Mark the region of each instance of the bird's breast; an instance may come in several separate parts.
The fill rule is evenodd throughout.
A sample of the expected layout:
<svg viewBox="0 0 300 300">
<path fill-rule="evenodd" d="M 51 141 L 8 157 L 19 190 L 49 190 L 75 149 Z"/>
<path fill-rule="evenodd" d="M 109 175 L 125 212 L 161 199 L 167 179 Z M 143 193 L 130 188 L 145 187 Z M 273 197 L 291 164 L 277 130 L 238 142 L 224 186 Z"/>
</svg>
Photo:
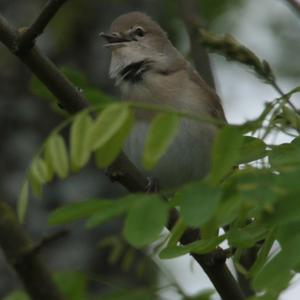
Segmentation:
<svg viewBox="0 0 300 300">
<path fill-rule="evenodd" d="M 142 166 L 142 155 L 144 148 L 145 141 L 153 115 L 145 113 L 137 113 L 137 121 L 129 137 L 125 147 L 125 151 L 131 160 L 142 170 L 150 176 L 156 177 L 163 188 L 178 186 L 191 180 L 201 178 L 207 174 L 210 166 L 210 156 L 211 148 L 216 129 L 211 125 L 187 119 L 182 119 L 176 136 L 169 148 L 152 171 L 146 172 Z M 173 78 L 173 85 L 170 79 L 158 74 L 156 78 L 146 74 L 144 81 L 138 84 L 126 84 L 121 87 L 124 94 L 125 99 L 159 104 L 174 109 L 196 113 L 204 113 L 205 109 L 204 105 L 198 97 L 192 89 L 181 80 L 181 84 Z"/>
</svg>

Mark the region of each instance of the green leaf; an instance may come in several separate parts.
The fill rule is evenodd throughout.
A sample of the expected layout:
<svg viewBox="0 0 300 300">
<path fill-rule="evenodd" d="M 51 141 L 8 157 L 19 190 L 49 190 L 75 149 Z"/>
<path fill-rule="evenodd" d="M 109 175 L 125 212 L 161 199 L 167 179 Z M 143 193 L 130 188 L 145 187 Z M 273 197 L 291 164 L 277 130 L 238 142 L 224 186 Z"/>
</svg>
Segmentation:
<svg viewBox="0 0 300 300">
<path fill-rule="evenodd" d="M 43 156 L 45 164 L 46 164 L 48 172 L 48 181 L 46 182 L 50 182 L 53 179 L 54 175 L 54 171 L 51 160 L 51 156 L 50 151 L 49 144 L 47 141 L 46 144 L 44 146 Z"/>
<path fill-rule="evenodd" d="M 63 179 L 67 177 L 69 169 L 69 161 L 67 149 L 63 138 L 61 135 L 56 134 L 56 135 L 51 136 L 46 145 L 47 150 L 44 150 L 48 152 L 47 160 L 47 164 L 50 164 L 53 168 L 54 172 L 61 178 Z"/>
<path fill-rule="evenodd" d="M 42 195 L 42 188 L 44 184 L 52 179 L 53 173 L 50 167 L 49 169 L 47 164 L 44 160 L 39 157 L 38 157 L 33 160 L 33 161 L 31 165 L 28 177 L 33 192 L 35 196 L 35 197 L 40 198 Z"/>
<path fill-rule="evenodd" d="M 168 149 L 176 135 L 177 129 L 179 125 L 180 119 L 175 113 L 161 113 L 155 117 L 150 126 L 148 134 L 145 142 L 145 146 L 143 156 L 143 164 L 146 170 L 152 169 L 155 165 Z"/>
<path fill-rule="evenodd" d="M 267 146 L 264 142 L 263 140 L 254 137 L 248 136 L 243 136 L 243 141 L 239 149 L 239 157 L 236 163 L 239 164 L 243 164 L 257 160 L 262 158 L 266 156 L 268 152 L 267 152 L 266 148 Z"/>
<path fill-rule="evenodd" d="M 254 222 L 242 228 L 235 228 L 231 229 L 227 234 L 228 236 L 228 241 L 229 245 L 233 247 L 244 248 L 249 248 L 255 245 L 258 241 L 263 240 L 266 236 L 268 232 L 268 229 L 262 224 L 258 224 Z"/>
<path fill-rule="evenodd" d="M 254 263 L 249 271 L 249 278 L 252 278 L 256 276 L 257 274 L 265 264 L 268 258 L 270 252 L 275 240 L 275 232 L 274 230 L 270 230 L 267 237 L 266 237 L 264 242 L 259 252 L 258 253 L 255 263 Z"/>
<path fill-rule="evenodd" d="M 133 118 L 129 117 L 127 120 L 115 135 L 111 137 L 110 141 L 103 146 L 96 150 L 95 155 L 96 163 L 97 167 L 102 168 L 109 166 L 117 157 L 122 149 L 124 143 L 126 139 L 129 134 L 134 122 Z"/>
<path fill-rule="evenodd" d="M 134 267 L 133 266 L 134 261 L 135 257 L 135 250 L 133 248 L 129 248 L 124 254 L 124 256 L 121 263 L 121 269 L 124 273 L 129 272 L 130 268 Z"/>
<path fill-rule="evenodd" d="M 251 167 L 237 172 L 228 180 L 232 183 L 234 183 L 236 191 L 238 196 L 242 202 L 244 209 L 248 211 L 248 216 L 245 214 L 245 218 L 249 217 L 250 218 L 260 216 L 264 212 L 269 212 L 273 210 L 276 201 L 281 194 L 281 190 L 278 190 L 275 183 L 277 176 L 272 173 L 269 169 L 256 169 Z"/>
<path fill-rule="evenodd" d="M 300 130 L 300 120 L 298 112 L 296 112 L 288 107 L 286 106 L 282 107 L 283 115 L 284 120 L 289 124 L 287 125 L 298 130 L 299 128 Z"/>
<path fill-rule="evenodd" d="M 76 87 L 84 90 L 85 88 L 89 86 L 88 80 L 85 74 L 82 72 L 73 68 L 71 68 L 67 66 L 62 66 L 60 69 L 63 74 L 73 83 Z"/>
<path fill-rule="evenodd" d="M 292 276 L 291 273 L 292 269 L 298 265 L 299 265 L 300 261 L 299 250 L 300 252 L 300 236 L 298 235 L 291 241 L 286 246 L 286 248 L 282 250 L 268 262 L 256 276 L 253 281 L 253 285 L 256 290 L 278 290 L 278 288 L 285 288 Z"/>
<path fill-rule="evenodd" d="M 269 161 L 271 165 L 275 170 L 288 172 L 293 171 L 298 168 L 299 168 L 300 162 L 300 149 L 294 144 L 293 143 L 289 144 L 285 143 L 287 144 L 282 144 L 273 148 L 271 152 L 269 154 Z"/>
<path fill-rule="evenodd" d="M 38 77 L 33 76 L 30 82 L 30 89 L 34 95 L 35 95 L 38 97 L 43 98 L 46 100 L 50 101 L 54 101 L 55 99 L 55 97 L 53 95 L 39 79 L 36 78 Z"/>
<path fill-rule="evenodd" d="M 291 143 L 293 146 L 298 147 L 299 150 L 300 148 L 300 136 L 299 136 L 295 138 L 294 138 Z"/>
<path fill-rule="evenodd" d="M 83 167 L 88 161 L 91 153 L 91 150 L 89 140 L 89 131 L 92 127 L 93 122 L 91 118 L 88 113 L 84 112 L 78 115 L 73 122 L 71 127 L 70 134 L 70 151 L 71 167 L 73 171 L 76 171 Z"/>
<path fill-rule="evenodd" d="M 124 230 L 124 235 L 127 241 L 132 245 L 137 248 L 145 246 L 158 239 L 161 231 L 165 225 L 167 221 L 168 217 L 168 205 L 164 202 L 161 199 L 158 195 L 134 195 L 135 199 L 132 205 L 129 209 L 128 214 L 125 221 Z"/>
<path fill-rule="evenodd" d="M 183 187 L 175 196 L 173 200 L 175 204 L 180 206 L 180 213 L 185 223 L 188 225 L 195 227 L 201 226 L 210 220 L 216 211 L 222 195 L 221 189 L 217 187 L 213 187 L 206 184 L 202 182 L 194 182 Z"/>
<path fill-rule="evenodd" d="M 215 249 L 218 245 L 224 241 L 226 237 L 227 236 L 224 235 L 216 237 L 209 239 L 205 239 L 191 243 L 187 245 L 182 245 L 178 246 L 174 245 L 171 245 L 165 248 L 160 252 L 159 257 L 162 259 L 170 259 L 174 258 L 190 253 L 205 254 L 210 252 Z"/>
<path fill-rule="evenodd" d="M 30 300 L 29 296 L 23 291 L 15 291 L 11 293 L 2 300 Z"/>
<path fill-rule="evenodd" d="M 109 235 L 108 237 L 102 238 L 98 245 L 99 249 L 108 248 L 109 252 L 108 262 L 111 266 L 112 265 L 116 264 L 122 257 L 126 247 L 128 247 L 127 243 L 120 237 L 119 236 L 115 236 Z"/>
<path fill-rule="evenodd" d="M 83 92 L 85 96 L 90 102 L 91 104 L 96 105 L 103 104 L 107 104 L 111 103 L 116 100 L 107 95 L 100 90 L 94 88 L 88 87 L 90 88 L 85 88 Z"/>
<path fill-rule="evenodd" d="M 277 227 L 276 236 L 282 248 L 286 248 L 286 246 L 295 236 L 299 234 L 300 230 L 300 219 L 296 220 L 298 221 L 292 222 L 278 226 Z"/>
<path fill-rule="evenodd" d="M 27 209 L 28 205 L 29 189 L 29 185 L 28 181 L 25 181 L 22 186 L 19 196 L 17 207 L 17 213 L 19 221 L 22 223 L 24 222 L 25 216 Z"/>
<path fill-rule="evenodd" d="M 105 108 L 95 121 L 89 137 L 90 138 L 91 148 L 94 150 L 96 150 L 107 145 L 119 132 L 124 126 L 128 126 L 128 123 L 132 125 L 133 115 L 128 106 L 123 104 L 113 104 Z"/>
<path fill-rule="evenodd" d="M 182 221 L 179 217 L 176 223 L 173 227 L 170 233 L 170 235 L 169 240 L 167 246 L 176 245 L 184 233 L 187 228 L 187 227 Z"/>
<path fill-rule="evenodd" d="M 244 138 L 239 128 L 231 125 L 226 125 L 219 131 L 216 137 L 213 148 L 212 161 L 212 166 L 210 176 L 210 178 L 213 183 L 217 183 L 223 179 L 227 175 L 231 172 L 234 166 L 240 157 L 240 150 Z"/>
<path fill-rule="evenodd" d="M 215 291 L 213 290 L 205 290 L 203 291 L 202 291 L 198 294 L 193 296 L 189 296 L 183 299 L 184 300 L 209 300 L 213 299 L 211 298 L 215 293 Z"/>
<path fill-rule="evenodd" d="M 282 172 L 275 177 L 274 184 L 277 190 L 281 192 L 281 196 L 284 197 L 288 195 L 292 195 L 299 194 L 300 190 L 299 180 L 300 174 L 300 165 L 299 168 L 295 169 L 290 169 L 292 170 Z"/>
<path fill-rule="evenodd" d="M 64 299 L 76 300 L 80 300 L 87 299 L 87 282 L 86 275 L 82 273 L 78 272 L 62 272 L 54 274 L 54 280 L 55 282 L 58 286 L 64 297 Z"/>
<path fill-rule="evenodd" d="M 55 211 L 51 213 L 47 222 L 51 225 L 67 224 L 93 215 L 98 211 L 104 210 L 111 206 L 111 201 L 95 199 L 92 199 L 79 202 L 68 204 L 55 210 Z"/>
<path fill-rule="evenodd" d="M 49 171 L 48 173 L 48 169 L 47 165 L 44 160 L 38 157 L 33 160 L 30 171 L 31 175 L 31 176 L 35 177 L 36 180 L 40 182 L 40 184 L 43 184 L 49 181 L 50 178 L 51 180 L 51 175 Z"/>
<path fill-rule="evenodd" d="M 292 194 L 281 198 L 277 201 L 274 208 L 273 208 L 271 212 L 270 211 L 266 217 L 266 218 L 271 224 L 276 225 L 280 225 L 300 221 L 300 207 L 299 194 Z"/>
<path fill-rule="evenodd" d="M 258 296 L 254 296 L 252 297 L 246 299 L 248 300 L 278 300 L 278 297 L 280 293 L 276 292 L 272 293 L 265 293 L 264 295 Z"/>
<path fill-rule="evenodd" d="M 105 206 L 100 210 L 98 209 L 96 213 L 91 216 L 88 220 L 86 224 L 87 229 L 93 228 L 102 224 L 124 213 L 128 207 L 128 202 L 123 200 L 125 200 L 126 199 L 121 199 L 117 201 L 111 201 L 110 205 Z"/>
<path fill-rule="evenodd" d="M 225 195 L 221 202 L 218 206 L 217 210 L 214 216 L 212 222 L 217 225 L 215 226 L 218 227 L 222 227 L 229 224 L 235 220 L 240 214 L 242 203 L 241 199 L 238 195 L 234 195 L 230 196 L 229 195 Z"/>
<path fill-rule="evenodd" d="M 145 289 L 134 289 L 132 290 L 127 290 L 115 291 L 111 292 L 107 295 L 105 295 L 101 296 L 101 300 L 142 300 L 140 299 L 147 300 L 151 300 L 156 299 L 156 295 L 153 294 L 153 291 Z"/>
</svg>

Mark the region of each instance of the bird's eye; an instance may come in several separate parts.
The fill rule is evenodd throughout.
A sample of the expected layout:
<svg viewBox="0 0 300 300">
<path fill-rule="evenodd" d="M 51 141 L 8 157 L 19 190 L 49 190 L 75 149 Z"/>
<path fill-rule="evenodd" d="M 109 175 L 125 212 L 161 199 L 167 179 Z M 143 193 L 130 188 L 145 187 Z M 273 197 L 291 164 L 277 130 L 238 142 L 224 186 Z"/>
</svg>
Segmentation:
<svg viewBox="0 0 300 300">
<path fill-rule="evenodd" d="M 137 27 L 134 31 L 135 35 L 142 37 L 145 35 L 145 32 L 143 28 L 141 27 Z"/>
</svg>

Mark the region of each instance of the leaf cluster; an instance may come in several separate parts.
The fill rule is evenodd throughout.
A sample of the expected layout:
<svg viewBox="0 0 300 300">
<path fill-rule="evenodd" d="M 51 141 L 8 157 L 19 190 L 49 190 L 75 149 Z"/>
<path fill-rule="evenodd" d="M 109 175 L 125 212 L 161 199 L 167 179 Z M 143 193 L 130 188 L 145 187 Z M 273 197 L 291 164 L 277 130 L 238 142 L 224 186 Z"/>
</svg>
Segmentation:
<svg viewBox="0 0 300 300">
<path fill-rule="evenodd" d="M 86 228 L 91 229 L 117 218 L 122 218 L 124 222 L 122 234 L 124 240 L 134 248 L 141 249 L 160 239 L 162 230 L 167 225 L 170 211 L 175 209 L 179 214 L 179 219 L 167 236 L 162 239 L 156 250 L 161 259 L 169 259 L 190 253 L 199 254 L 206 254 L 221 248 L 225 240 L 228 245 L 227 252 L 232 254 L 235 266 L 251 283 L 253 289 L 262 296 L 252 299 L 277 299 L 279 295 L 289 284 L 294 275 L 299 272 L 300 260 L 298 254 L 300 247 L 299 231 L 300 225 L 299 179 L 300 171 L 300 161 L 299 114 L 289 105 L 289 99 L 299 91 L 299 87 L 268 103 L 258 118 L 240 125 L 223 125 L 216 136 L 212 152 L 212 167 L 206 178 L 185 185 L 168 194 L 167 201 L 163 191 L 159 194 L 134 194 L 113 200 L 103 199 L 90 199 L 66 205 L 50 214 L 49 225 L 67 224 L 83 218 L 86 222 Z M 118 156 L 135 122 L 135 110 L 142 109 L 151 110 L 154 114 L 146 140 L 141 162 L 146 170 L 153 168 L 168 149 L 176 135 L 183 118 L 189 118 L 196 122 L 209 122 L 220 125 L 217 120 L 204 119 L 199 116 L 145 104 L 127 103 L 108 101 L 105 105 L 101 104 L 81 112 L 67 120 L 53 131 L 38 152 L 32 162 L 21 190 L 18 208 L 20 219 L 24 219 L 30 189 L 36 197 L 41 197 L 43 186 L 55 178 L 66 179 L 71 172 L 78 172 L 94 157 L 98 167 L 104 168 L 110 165 Z M 273 73 L 266 63 L 262 62 L 249 50 L 236 44 L 235 40 L 228 37 L 225 41 L 227 55 L 254 68 L 257 73 L 269 81 L 276 82 Z M 275 131 L 281 131 L 294 137 L 291 142 L 279 145 L 265 144 L 265 137 Z M 191 227 L 201 229 L 201 239 L 182 246 L 180 240 L 186 229 Z M 258 249 L 257 258 L 250 269 L 246 269 L 241 261 L 244 251 L 254 247 Z M 212 37 L 204 36 L 211 46 L 224 51 L 224 42 Z M 68 141 L 64 140 L 61 130 L 69 126 Z M 270 257 L 271 249 L 276 242 L 279 246 L 277 252 Z M 132 259 L 132 253 L 127 256 L 127 265 Z M 114 260 L 118 255 L 119 248 L 115 253 Z"/>
</svg>

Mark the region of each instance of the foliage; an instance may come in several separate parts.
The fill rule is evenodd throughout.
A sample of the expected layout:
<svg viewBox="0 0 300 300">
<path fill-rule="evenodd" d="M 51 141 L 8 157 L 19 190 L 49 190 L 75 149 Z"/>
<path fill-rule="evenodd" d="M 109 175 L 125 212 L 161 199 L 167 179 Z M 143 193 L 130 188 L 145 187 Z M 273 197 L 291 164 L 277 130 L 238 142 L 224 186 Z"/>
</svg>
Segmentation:
<svg viewBox="0 0 300 300">
<path fill-rule="evenodd" d="M 82 273 L 76 272 L 63 272 L 55 273 L 53 277 L 54 282 L 58 285 L 59 289 L 66 300 L 75 300 L 86 299 L 86 288 L 87 280 L 86 276 Z M 7 300 L 29 300 L 27 293 L 21 290 L 13 292 L 8 295 L 3 299 Z"/>
<path fill-rule="evenodd" d="M 300 243 L 298 232 L 300 221 L 299 183 L 300 167 L 300 158 L 299 115 L 290 101 L 293 94 L 300 91 L 299 86 L 284 95 L 277 85 L 276 79 L 268 63 L 257 58 L 255 54 L 231 38 L 222 39 L 202 33 L 206 44 L 215 50 L 221 51 L 226 57 L 250 66 L 256 73 L 279 92 L 279 97 L 268 103 L 258 118 L 240 125 L 223 124 L 214 142 L 211 171 L 205 179 L 189 183 L 179 188 L 166 200 L 163 191 L 159 194 L 136 194 L 112 200 L 102 199 L 92 199 L 60 207 L 49 216 L 50 225 L 65 224 L 84 218 L 88 229 L 100 226 L 104 223 L 119 217 L 124 219 L 123 239 L 136 249 L 145 247 L 158 240 L 163 229 L 167 224 L 169 211 L 174 208 L 179 212 L 179 220 L 157 250 L 162 259 L 174 258 L 188 253 L 205 254 L 217 249 L 224 240 L 228 242 L 236 268 L 249 279 L 254 290 L 262 296 L 256 299 L 277 299 L 279 295 L 288 285 L 294 274 L 299 271 L 300 261 L 299 257 Z M 19 202 L 19 217 L 24 219 L 30 187 L 35 196 L 41 197 L 43 186 L 55 177 L 65 180 L 71 172 L 79 172 L 94 155 L 98 166 L 102 168 L 109 166 L 117 157 L 135 122 L 134 111 L 138 109 L 152 110 L 156 115 L 151 124 L 147 138 L 143 155 L 144 166 L 148 169 L 152 169 L 171 145 L 182 118 L 190 118 L 196 121 L 218 123 L 218 120 L 208 120 L 193 114 L 184 113 L 148 104 L 120 103 L 107 99 L 98 104 L 69 118 L 51 133 L 33 160 L 21 192 Z M 259 247 L 257 259 L 249 271 L 240 264 L 243 251 L 252 247 Z M 201 227 L 202 239 L 185 245 L 180 245 L 180 239 L 187 227 L 197 228 Z M 265 138 L 275 131 L 287 133 L 294 138 L 290 143 L 279 145 L 266 144 Z M 149 294 L 142 290 L 128 291 L 130 299 L 150 298 Z M 60 131 L 66 127 L 70 128 L 68 146 Z M 281 247 L 270 259 L 270 251 L 276 240 Z M 82 86 L 86 84 L 84 78 L 76 75 L 73 81 L 79 80 Z M 36 93 L 42 93 L 37 84 L 31 85 Z M 207 293 L 194 299 L 210 299 Z M 106 299 L 119 299 L 117 294 Z M 218 234 L 220 228 L 226 228 L 224 233 Z M 126 299 L 126 294 L 122 292 L 122 299 Z M 244 164 L 239 168 L 235 168 L 239 164 Z"/>
</svg>

